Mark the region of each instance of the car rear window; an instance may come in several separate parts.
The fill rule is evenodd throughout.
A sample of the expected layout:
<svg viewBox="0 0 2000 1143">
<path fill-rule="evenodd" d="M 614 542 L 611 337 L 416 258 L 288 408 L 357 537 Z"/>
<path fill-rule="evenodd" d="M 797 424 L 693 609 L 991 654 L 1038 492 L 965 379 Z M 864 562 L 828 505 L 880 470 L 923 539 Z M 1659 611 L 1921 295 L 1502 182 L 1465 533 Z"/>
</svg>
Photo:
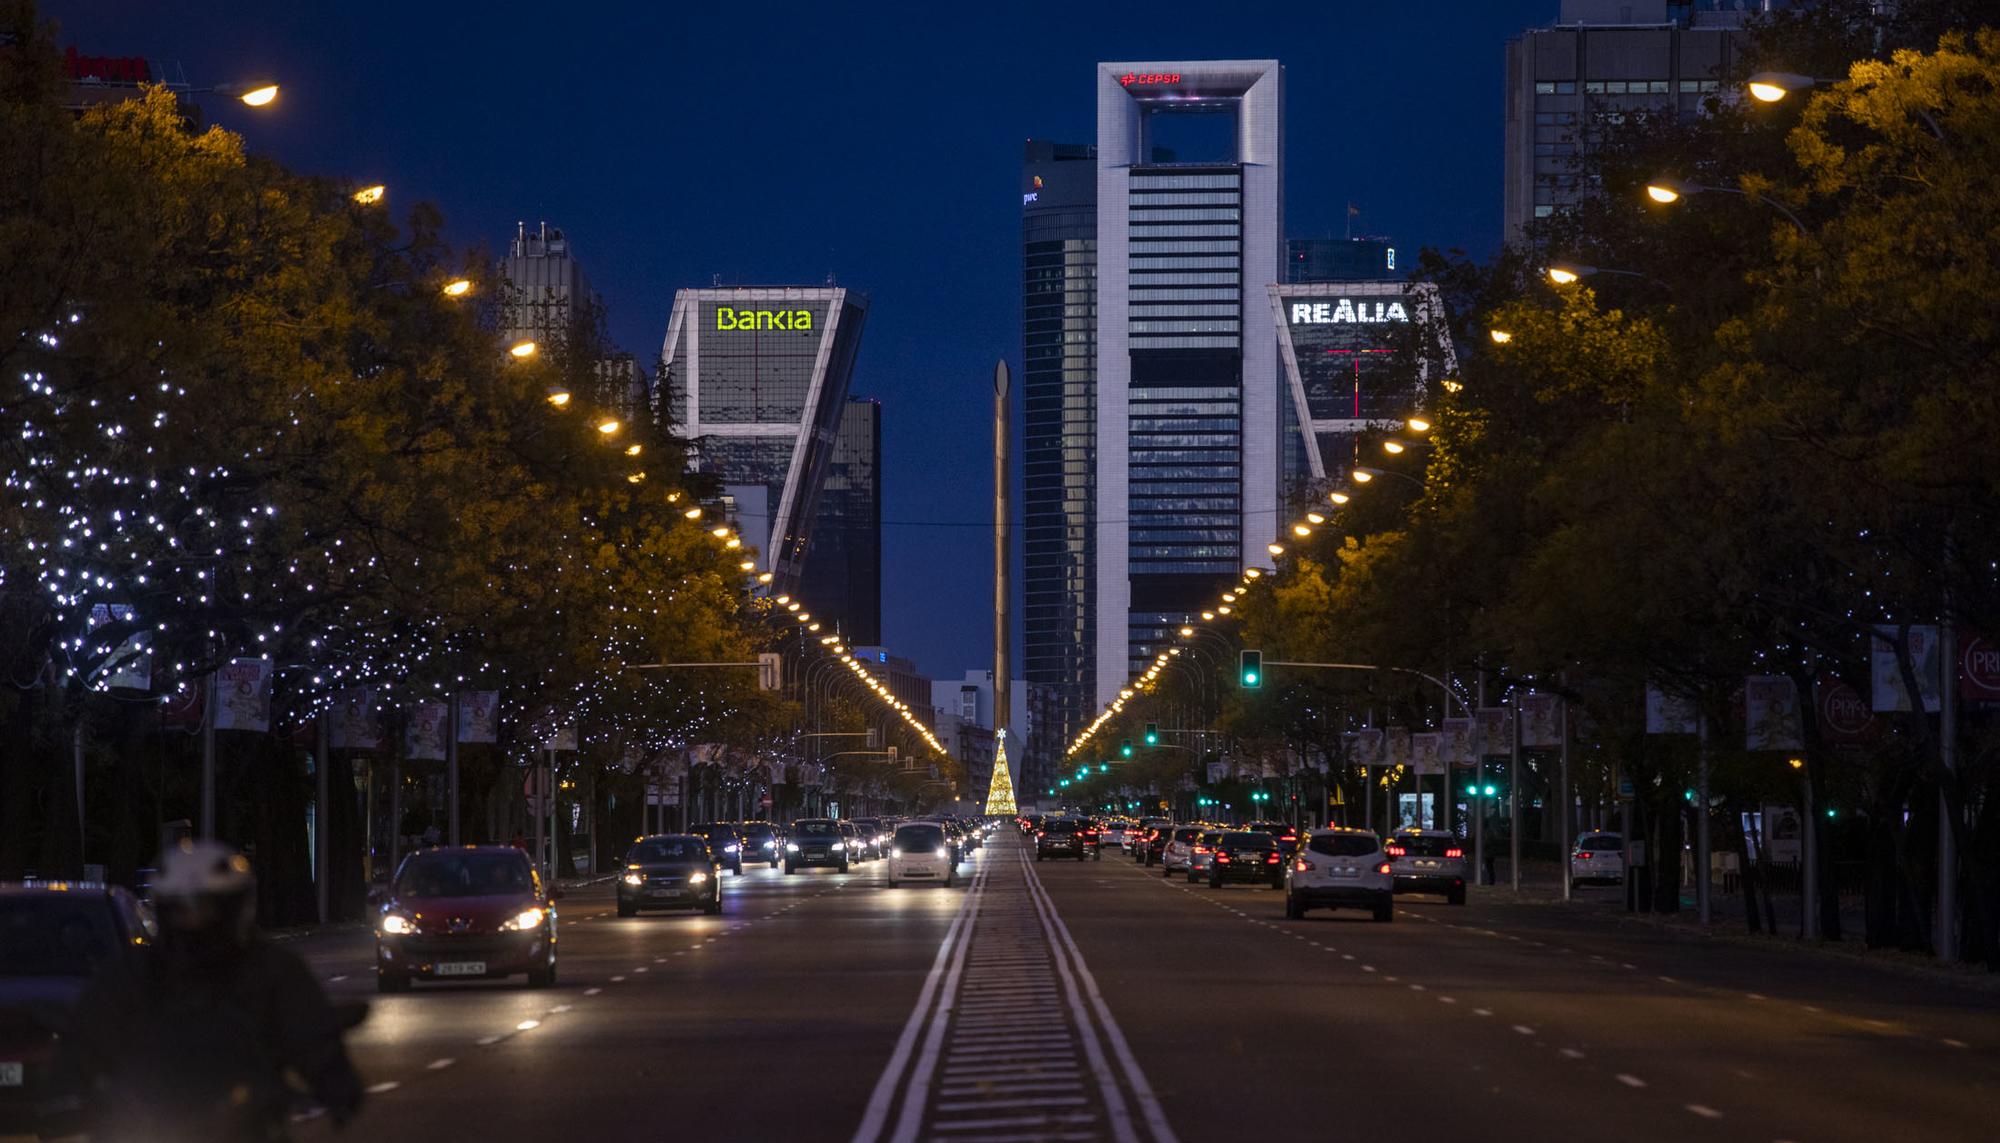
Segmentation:
<svg viewBox="0 0 2000 1143">
<path fill-rule="evenodd" d="M 1182 828 L 1174 830 L 1173 840 L 1182 843 L 1190 843 L 1200 836 L 1201 830 L 1193 828 Z"/>
<path fill-rule="evenodd" d="M 1309 841 L 1307 847 L 1311 852 L 1327 856 L 1366 856 L 1376 852 L 1381 844 L 1374 835 L 1365 833 L 1331 833 L 1314 835 Z"/>
<path fill-rule="evenodd" d="M 1578 848 L 1586 850 L 1601 849 L 1616 851 L 1622 850 L 1622 839 L 1619 835 L 1605 834 L 1585 836 L 1578 843 Z"/>
<path fill-rule="evenodd" d="M 1057 820 L 1046 823 L 1045 832 L 1052 833 L 1075 833 L 1079 824 L 1070 820 Z"/>
<path fill-rule="evenodd" d="M 0 899 L 0 976 L 87 976 L 119 944 L 113 925 L 111 905 L 100 897 L 76 897 L 36 893 Z"/>
<path fill-rule="evenodd" d="M 701 840 L 657 839 L 639 842 L 627 854 L 628 863 L 664 862 L 671 861 L 699 861 L 707 858 L 707 847 Z"/>
<path fill-rule="evenodd" d="M 1199 836 L 1199 844 L 1209 846 L 1216 844 L 1222 835 L 1220 831 L 1206 831 Z"/>
<path fill-rule="evenodd" d="M 944 837 L 942 829 L 934 825 L 904 825 L 897 829 L 894 836 L 894 844 L 898 847 L 906 849 L 934 849 L 943 845 Z"/>
<path fill-rule="evenodd" d="M 1416 835 L 1406 835 L 1393 838 L 1388 844 L 1392 846 L 1401 847 L 1408 856 L 1439 857 L 1444 856 L 1449 849 L 1459 845 L 1456 839 L 1447 837 L 1435 837 Z"/>
<path fill-rule="evenodd" d="M 1275 841 L 1268 832 L 1235 832 L 1222 835 L 1221 844 L 1229 848 L 1270 848 L 1275 846 Z"/>
<path fill-rule="evenodd" d="M 492 853 L 457 851 L 439 851 L 415 855 L 407 860 L 396 883 L 396 894 L 410 897 L 453 897 L 513 895 L 531 892 L 532 880 L 527 858 L 518 852 Z"/>
</svg>

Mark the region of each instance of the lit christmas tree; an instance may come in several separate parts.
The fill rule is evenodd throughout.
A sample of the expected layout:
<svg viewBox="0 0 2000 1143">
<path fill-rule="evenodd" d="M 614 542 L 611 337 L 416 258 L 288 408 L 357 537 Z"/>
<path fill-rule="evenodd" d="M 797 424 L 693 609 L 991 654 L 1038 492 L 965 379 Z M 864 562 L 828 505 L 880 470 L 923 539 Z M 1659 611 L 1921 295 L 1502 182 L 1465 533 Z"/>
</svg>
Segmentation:
<svg viewBox="0 0 2000 1143">
<path fill-rule="evenodd" d="M 1011 781 L 1005 750 L 1003 729 L 999 735 L 996 744 L 996 753 L 991 782 L 985 805 L 985 813 L 990 816 L 1012 816 L 1017 813 L 1013 785 Z"/>
</svg>

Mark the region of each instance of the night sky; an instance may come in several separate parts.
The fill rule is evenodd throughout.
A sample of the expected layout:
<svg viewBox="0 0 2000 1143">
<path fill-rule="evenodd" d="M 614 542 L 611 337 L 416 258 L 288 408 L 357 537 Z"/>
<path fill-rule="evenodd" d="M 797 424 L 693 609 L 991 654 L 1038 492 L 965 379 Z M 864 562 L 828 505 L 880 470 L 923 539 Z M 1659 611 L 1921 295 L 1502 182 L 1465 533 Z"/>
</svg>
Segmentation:
<svg viewBox="0 0 2000 1143">
<path fill-rule="evenodd" d="M 1093 65 L 1100 60 L 1278 58 L 1287 66 L 1287 229 L 1294 237 L 1341 233 L 1349 201 L 1361 208 L 1355 232 L 1391 236 L 1408 256 L 1424 245 L 1489 254 L 1500 242 L 1503 46 L 1510 34 L 1554 20 L 1557 0 L 1441 0 L 966 4 L 594 2 L 364 5 L 316 0 L 43 0 L 67 43 L 90 55 L 139 55 L 180 67 L 195 85 L 269 76 L 284 84 L 280 103 L 260 113 L 208 96 L 213 119 L 299 170 L 388 185 L 392 207 L 429 199 L 445 212 L 454 241 L 503 250 L 518 221 L 559 225 L 609 308 L 615 340 L 650 363 L 658 355 L 675 288 L 712 284 L 815 284 L 832 277 L 872 299 L 853 390 L 884 402 L 884 641 L 936 678 L 991 664 L 989 377 L 997 356 L 1019 365 L 1019 162 L 1024 137 L 1090 142 L 1094 131 Z"/>
</svg>

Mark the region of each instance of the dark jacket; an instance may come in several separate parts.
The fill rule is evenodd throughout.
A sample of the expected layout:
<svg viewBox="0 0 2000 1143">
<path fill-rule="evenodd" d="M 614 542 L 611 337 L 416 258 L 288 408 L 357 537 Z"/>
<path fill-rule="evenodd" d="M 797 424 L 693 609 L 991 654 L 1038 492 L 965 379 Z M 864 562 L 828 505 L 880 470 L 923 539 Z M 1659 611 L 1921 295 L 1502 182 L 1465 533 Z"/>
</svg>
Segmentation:
<svg viewBox="0 0 2000 1143">
<path fill-rule="evenodd" d="M 138 958 L 109 961 L 80 999 L 58 1067 L 76 1081 L 98 1138 L 121 1141 L 280 1140 L 287 1138 L 292 1099 L 310 1093 L 341 1123 L 361 1104 L 361 1083 L 344 1050 L 341 1023 L 318 982 L 300 957 L 255 935 L 247 945 L 204 950 L 177 947 L 168 939 Z"/>
</svg>

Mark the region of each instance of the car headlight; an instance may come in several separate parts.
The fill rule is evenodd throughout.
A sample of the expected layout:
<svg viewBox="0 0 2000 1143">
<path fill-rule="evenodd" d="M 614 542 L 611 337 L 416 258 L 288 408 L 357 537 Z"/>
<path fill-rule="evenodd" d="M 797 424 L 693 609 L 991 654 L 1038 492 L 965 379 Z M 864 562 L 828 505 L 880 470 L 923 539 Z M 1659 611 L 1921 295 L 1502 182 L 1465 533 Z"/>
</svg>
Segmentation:
<svg viewBox="0 0 2000 1143">
<path fill-rule="evenodd" d="M 846 850 L 843 842 L 835 842 L 830 846 L 831 850 L 838 852 Z"/>
<path fill-rule="evenodd" d="M 701 871 L 695 871 L 690 873 L 688 879 L 688 883 L 692 885 L 697 885 L 705 883 L 708 879 L 708 874 Z"/>
<path fill-rule="evenodd" d="M 638 886 L 643 884 L 644 879 L 643 874 L 636 872 L 628 872 L 622 877 L 625 884 L 633 886 Z"/>
<path fill-rule="evenodd" d="M 939 859 L 943 859 L 948 860 L 950 856 L 948 849 L 941 848 L 936 851 L 935 856 Z"/>
<path fill-rule="evenodd" d="M 892 849 L 890 855 L 893 858 L 901 859 L 905 856 L 904 852 L 899 849 Z"/>
<path fill-rule="evenodd" d="M 512 918 L 503 925 L 503 929 L 515 931 L 525 931 L 538 927 L 544 919 L 545 911 L 539 907 L 529 907 Z"/>
<path fill-rule="evenodd" d="M 382 933 L 390 935 L 407 935 L 417 932 L 417 926 L 413 920 L 396 913 L 388 913 L 381 918 L 380 929 Z"/>
<path fill-rule="evenodd" d="M 775 841 L 766 840 L 763 844 L 763 848 L 768 849 L 774 849 L 776 844 Z"/>
<path fill-rule="evenodd" d="M 786 848 L 787 852 L 795 853 L 799 852 L 799 846 L 795 843 L 787 843 Z"/>
<path fill-rule="evenodd" d="M 736 844 L 728 844 L 724 846 L 725 852 L 732 853 L 740 852 L 740 846 Z"/>
</svg>

